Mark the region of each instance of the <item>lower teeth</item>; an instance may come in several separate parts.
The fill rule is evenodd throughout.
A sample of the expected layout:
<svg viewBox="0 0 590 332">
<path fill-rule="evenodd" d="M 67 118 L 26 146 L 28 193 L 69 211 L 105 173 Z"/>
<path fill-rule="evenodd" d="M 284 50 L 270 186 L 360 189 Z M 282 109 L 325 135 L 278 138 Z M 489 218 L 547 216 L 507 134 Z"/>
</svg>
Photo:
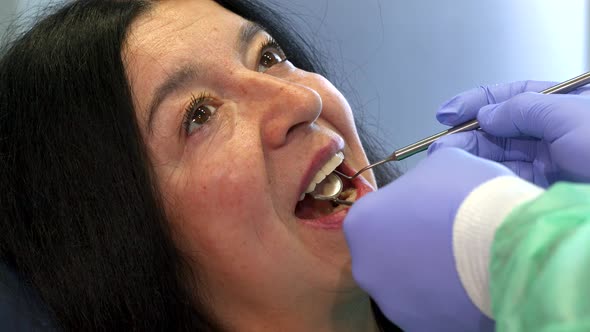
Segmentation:
<svg viewBox="0 0 590 332">
<path fill-rule="evenodd" d="M 356 189 L 353 188 L 349 188 L 341 193 L 338 199 L 348 201 L 353 203 L 356 199 Z M 334 211 L 333 209 L 332 213 L 341 211 L 342 210 L 346 208 L 349 208 L 349 206 L 342 204 L 338 204 L 334 202 L 333 203 Z"/>
<path fill-rule="evenodd" d="M 356 189 L 354 188 L 349 188 L 341 193 L 338 198 L 338 199 L 343 200 L 354 201 L 354 200 L 356 197 Z"/>
</svg>

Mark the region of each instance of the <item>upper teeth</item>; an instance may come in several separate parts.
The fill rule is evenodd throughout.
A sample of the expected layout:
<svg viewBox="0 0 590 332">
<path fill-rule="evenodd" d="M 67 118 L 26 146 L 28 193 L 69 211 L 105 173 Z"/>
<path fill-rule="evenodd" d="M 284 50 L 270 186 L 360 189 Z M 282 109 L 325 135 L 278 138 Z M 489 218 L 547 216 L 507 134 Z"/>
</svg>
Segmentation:
<svg viewBox="0 0 590 332">
<path fill-rule="evenodd" d="M 322 182 L 326 177 L 328 175 L 334 171 L 344 160 L 344 156 L 342 152 L 337 152 L 316 174 L 307 188 L 305 192 L 301 195 L 300 200 L 302 200 L 305 194 L 305 193 L 309 193 L 313 191 L 318 183 Z"/>
</svg>

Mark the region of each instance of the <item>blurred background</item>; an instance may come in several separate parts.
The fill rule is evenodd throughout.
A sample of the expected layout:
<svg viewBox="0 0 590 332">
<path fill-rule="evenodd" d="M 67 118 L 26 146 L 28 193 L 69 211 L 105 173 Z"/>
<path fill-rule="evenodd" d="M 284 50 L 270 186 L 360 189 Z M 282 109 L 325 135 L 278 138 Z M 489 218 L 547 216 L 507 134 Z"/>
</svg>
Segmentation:
<svg viewBox="0 0 590 332">
<path fill-rule="evenodd" d="M 387 149 L 393 150 L 445 129 L 435 121 L 434 114 L 439 105 L 457 93 L 478 86 L 526 79 L 560 81 L 576 76 L 589 69 L 588 48 L 590 44 L 588 34 L 590 9 L 586 0 L 551 1 L 547 0 L 506 0 L 484 1 L 460 0 L 441 1 L 421 0 L 406 1 L 396 0 L 271 0 L 281 11 L 290 15 L 300 32 L 313 38 L 325 53 L 336 76 L 336 84 L 342 86 L 345 94 L 371 130 L 383 138 Z M 57 0 L 0 0 L 0 32 L 16 17 L 26 18 L 33 16 L 48 3 L 57 3 Z M 401 169 L 408 169 L 424 156 L 419 155 L 401 163 Z"/>
</svg>

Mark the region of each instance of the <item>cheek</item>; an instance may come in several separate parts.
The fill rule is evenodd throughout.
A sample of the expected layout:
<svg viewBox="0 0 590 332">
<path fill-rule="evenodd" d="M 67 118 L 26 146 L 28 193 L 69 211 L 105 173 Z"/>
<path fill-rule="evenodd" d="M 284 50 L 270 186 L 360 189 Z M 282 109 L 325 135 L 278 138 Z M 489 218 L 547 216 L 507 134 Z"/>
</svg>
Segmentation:
<svg viewBox="0 0 590 332">
<path fill-rule="evenodd" d="M 252 208 L 251 200 L 250 189 L 259 185 L 256 176 L 245 174 L 239 174 L 233 169 L 215 167 L 205 168 L 197 174 L 193 172 L 188 176 L 183 176 L 186 180 L 176 181 L 172 186 L 172 190 L 174 198 L 175 216 L 182 220 L 192 220 L 198 218 L 223 218 L 229 220 Z"/>
<path fill-rule="evenodd" d="M 319 93 L 322 97 L 323 109 L 321 117 L 328 121 L 341 130 L 349 131 L 351 129 L 355 132 L 354 128 L 355 128 L 352 110 L 347 100 L 341 93 L 332 83 L 322 76 L 317 74 L 311 74 L 311 87 Z"/>
<path fill-rule="evenodd" d="M 318 85 L 319 92 L 322 97 L 323 109 L 320 119 L 325 120 L 326 125 L 337 132 L 344 137 L 348 145 L 354 146 L 355 150 L 360 143 L 352 111 L 350 106 L 342 94 L 328 81 L 322 78 Z"/>
<path fill-rule="evenodd" d="M 266 275 L 279 260 L 285 240 L 285 235 L 270 203 L 266 197 L 260 193 L 266 181 L 255 172 L 244 171 L 261 168 L 246 167 L 237 174 L 235 166 L 231 168 L 213 168 L 214 172 L 204 180 L 200 180 L 198 176 L 193 176 L 191 181 L 186 181 L 182 188 L 178 188 L 176 202 L 171 220 L 174 240 L 180 251 L 187 257 L 197 262 L 204 271 L 203 280 L 209 285 L 211 293 L 218 294 L 230 289 L 237 292 L 233 287 L 243 288 L 271 277 Z"/>
<path fill-rule="evenodd" d="M 320 118 L 327 122 L 329 127 L 343 135 L 346 139 L 354 141 L 358 139 L 352 111 L 350 106 L 345 98 L 335 86 L 331 82 L 321 75 L 314 73 L 296 69 L 286 79 L 310 88 L 316 91 L 322 97 L 322 111 Z"/>
<path fill-rule="evenodd" d="M 262 174 L 260 165 L 252 165 L 241 159 L 239 164 L 226 160 L 214 162 L 212 157 L 212 162 L 204 164 L 189 163 L 182 171 L 176 170 L 165 185 L 167 211 L 180 246 L 184 249 L 191 252 L 198 251 L 213 252 L 221 250 L 220 246 L 231 244 L 238 247 L 256 235 L 256 229 L 263 228 L 265 220 L 270 219 L 268 204 L 265 197 L 253 193 L 264 192 L 266 181 Z M 235 153 L 225 155 L 236 155 Z"/>
<path fill-rule="evenodd" d="M 368 164 L 367 156 L 360 139 L 355 122 L 352 109 L 342 94 L 328 81 L 324 78 L 318 75 L 319 79 L 317 80 L 316 87 L 320 93 L 323 103 L 323 111 L 320 117 L 321 123 L 342 135 L 350 151 L 350 153 L 345 156 L 349 164 L 357 169 L 361 168 Z M 376 188 L 375 178 L 372 173 L 366 172 L 364 177 Z"/>
<path fill-rule="evenodd" d="M 356 128 L 352 111 L 346 99 L 341 94 L 341 93 L 334 88 L 322 99 L 326 105 L 324 118 L 335 126 L 341 131 L 345 133 L 354 133 L 356 136 Z"/>
</svg>

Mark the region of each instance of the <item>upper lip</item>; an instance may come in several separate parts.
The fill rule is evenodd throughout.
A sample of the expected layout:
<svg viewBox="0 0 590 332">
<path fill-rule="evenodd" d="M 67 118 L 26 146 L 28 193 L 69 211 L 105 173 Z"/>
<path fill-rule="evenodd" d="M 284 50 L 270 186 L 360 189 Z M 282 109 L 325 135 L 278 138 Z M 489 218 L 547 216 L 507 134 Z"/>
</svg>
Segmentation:
<svg viewBox="0 0 590 332">
<path fill-rule="evenodd" d="M 299 194 L 304 193 L 307 188 L 319 170 L 338 152 L 343 150 L 344 144 L 342 140 L 332 139 L 329 143 L 320 149 L 314 154 L 312 159 L 301 181 L 299 189 Z"/>
</svg>

